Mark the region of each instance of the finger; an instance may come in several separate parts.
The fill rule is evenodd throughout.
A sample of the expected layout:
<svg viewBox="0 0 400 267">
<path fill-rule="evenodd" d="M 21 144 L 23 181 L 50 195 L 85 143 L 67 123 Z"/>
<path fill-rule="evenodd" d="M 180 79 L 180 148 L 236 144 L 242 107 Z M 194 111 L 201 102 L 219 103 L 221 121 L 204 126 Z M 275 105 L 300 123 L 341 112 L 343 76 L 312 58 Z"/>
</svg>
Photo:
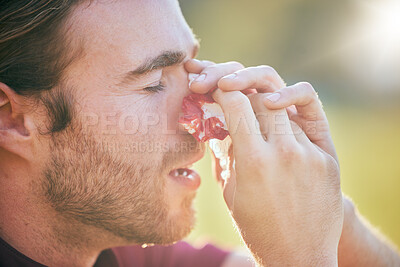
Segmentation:
<svg viewBox="0 0 400 267">
<path fill-rule="evenodd" d="M 310 140 L 312 142 L 336 158 L 337 158 L 335 150 L 330 136 L 329 125 L 324 111 L 323 110 L 321 103 L 315 90 L 309 83 L 303 82 L 291 86 L 283 88 L 275 93 L 267 96 L 264 101 L 265 106 L 271 109 L 279 109 L 295 105 L 297 112 L 293 112 L 290 117 L 294 121 L 302 128 Z"/>
<path fill-rule="evenodd" d="M 186 62 L 185 62 L 184 66 L 188 73 L 199 73 L 205 68 L 212 65 L 215 65 L 215 63 L 211 61 L 205 60 L 191 59 Z"/>
<path fill-rule="evenodd" d="M 256 88 L 258 92 L 273 92 L 285 87 L 285 83 L 276 71 L 272 67 L 266 66 L 258 66 L 256 67 L 251 67 L 236 71 L 235 73 L 222 77 L 218 83 L 219 88 L 225 91 L 234 91 L 243 90 L 249 88 Z"/>
<path fill-rule="evenodd" d="M 245 95 L 254 94 L 252 93 L 257 93 L 257 90 L 255 89 L 248 88 L 250 89 L 245 89 L 240 92 L 244 93 Z"/>
<path fill-rule="evenodd" d="M 297 114 L 297 110 L 295 106 L 294 105 L 290 105 L 292 106 L 286 107 L 287 113 L 288 111 L 289 119 L 291 115 Z"/>
<path fill-rule="evenodd" d="M 256 118 L 251 105 L 249 98 L 239 91 L 227 92 L 218 89 L 213 92 L 213 98 L 221 107 L 224 113 L 229 133 L 231 137 L 235 152 L 235 155 L 247 155 L 250 150 L 258 150 L 263 143 L 265 143 L 262 137 L 259 129 L 256 124 Z"/>
<path fill-rule="evenodd" d="M 320 119 L 325 119 L 325 114 L 323 110 L 317 94 L 311 84 L 305 82 L 301 82 L 294 85 L 283 88 L 273 94 L 270 94 L 265 100 L 265 105 L 272 109 L 279 109 L 288 107 L 292 105 L 295 105 L 298 113 L 301 113 L 305 115 L 311 112 L 314 119 L 315 115 Z"/>
<path fill-rule="evenodd" d="M 294 142 L 297 140 L 294 136 L 292 128 L 287 114 L 286 109 L 272 110 L 266 108 L 263 102 L 266 95 L 262 93 L 256 93 L 248 96 L 258 121 L 260 125 L 260 130 L 263 135 L 267 138 L 267 142 L 273 143 L 282 142 Z"/>
<path fill-rule="evenodd" d="M 290 123 L 293 133 L 294 137 L 296 138 L 297 142 L 305 146 L 310 146 L 314 145 L 312 143 L 304 132 L 299 125 L 295 122 L 291 120 L 290 119 Z"/>
<path fill-rule="evenodd" d="M 244 68 L 243 65 L 237 62 L 228 62 L 226 63 L 216 64 L 208 66 L 202 70 L 200 74 L 191 84 L 190 88 L 192 92 L 203 94 L 213 90 L 217 88 L 217 84 L 220 79 L 224 76 L 234 72 L 240 69 Z"/>
<path fill-rule="evenodd" d="M 223 196 L 226 203 L 230 211 L 233 212 L 234 210 L 234 201 L 236 189 L 236 173 L 234 169 L 232 167 L 231 171 L 230 176 L 225 183 L 224 186 Z"/>
<path fill-rule="evenodd" d="M 272 94 L 267 95 L 264 101 L 265 107 L 272 109 L 280 109 L 289 107 L 294 105 L 296 109 L 296 112 L 291 112 L 291 119 L 298 121 L 301 124 L 305 123 L 308 121 L 318 121 L 325 124 L 324 126 L 328 126 L 328 123 L 320 101 L 317 94 L 312 86 L 308 83 L 302 82 L 303 83 L 298 83 L 292 86 L 286 87 Z M 317 135 L 311 133 L 310 140 L 313 142 L 318 140 Z M 330 132 L 327 128 L 324 132 Z M 300 126 L 306 126 L 305 124 Z"/>
</svg>

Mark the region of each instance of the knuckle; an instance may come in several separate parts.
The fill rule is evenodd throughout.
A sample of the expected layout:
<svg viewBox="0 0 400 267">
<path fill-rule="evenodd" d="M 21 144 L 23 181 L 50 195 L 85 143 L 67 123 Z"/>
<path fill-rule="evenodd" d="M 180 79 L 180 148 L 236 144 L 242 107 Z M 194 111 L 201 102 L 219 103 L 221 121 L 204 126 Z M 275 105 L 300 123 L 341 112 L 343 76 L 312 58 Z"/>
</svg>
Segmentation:
<svg viewBox="0 0 400 267">
<path fill-rule="evenodd" d="M 289 143 L 283 143 L 283 142 L 279 144 L 278 143 L 277 152 L 279 159 L 285 163 L 289 163 L 291 164 L 296 163 L 303 162 L 305 158 L 303 154 L 304 154 L 300 147 L 297 145 L 293 143 L 287 144 Z"/>
<path fill-rule="evenodd" d="M 334 184 L 340 187 L 340 174 L 338 165 L 336 161 L 329 155 L 323 154 L 325 153 L 318 151 L 314 151 L 316 152 L 311 152 L 308 158 L 308 160 L 310 163 L 310 167 L 314 170 L 319 173 L 321 177 L 325 177 Z"/>
<path fill-rule="evenodd" d="M 210 74 L 208 73 L 213 72 L 217 69 L 218 69 L 218 64 L 212 64 L 214 65 L 210 65 L 205 68 L 202 73 Z"/>
<path fill-rule="evenodd" d="M 234 68 L 235 69 L 239 70 L 244 68 L 244 65 L 239 62 L 235 61 L 230 61 L 225 64 L 227 64 Z"/>
<path fill-rule="evenodd" d="M 212 61 L 208 60 L 203 60 L 202 63 L 207 66 L 215 65 L 216 63 Z"/>
<path fill-rule="evenodd" d="M 203 73 L 206 73 L 207 75 L 215 73 L 217 73 L 217 75 L 226 75 L 232 72 L 233 71 L 237 71 L 243 69 L 244 67 L 241 63 L 234 61 L 229 61 L 231 62 L 227 62 L 218 64 L 213 64 L 206 67 L 203 71 Z"/>
<path fill-rule="evenodd" d="M 275 69 L 273 67 L 265 65 L 261 65 L 261 66 L 256 67 L 259 71 L 260 69 L 260 75 L 257 79 L 257 80 L 262 86 L 263 87 L 271 88 L 275 88 L 275 81 L 277 80 L 281 80 L 280 76 L 279 75 Z"/>
<path fill-rule="evenodd" d="M 288 86 L 290 87 L 286 87 L 280 90 L 281 95 L 285 95 L 291 97 L 292 97 L 298 94 L 299 88 L 300 87 L 292 86 Z"/>
<path fill-rule="evenodd" d="M 308 82 L 300 82 L 299 84 L 298 82 L 298 87 L 302 90 L 303 90 L 308 94 L 316 95 L 316 92 L 313 86 Z"/>
<path fill-rule="evenodd" d="M 266 65 L 261 65 L 257 67 L 257 68 L 261 70 L 267 75 L 272 75 L 270 74 L 274 75 L 278 73 L 277 72 L 273 67 Z"/>
<path fill-rule="evenodd" d="M 253 150 L 252 152 L 247 155 L 246 159 L 247 163 L 246 166 L 253 166 L 257 169 L 264 164 L 267 160 L 268 159 L 264 152 L 261 150 Z"/>
<path fill-rule="evenodd" d="M 225 94 L 225 102 L 230 105 L 229 106 L 231 110 L 241 111 L 241 110 L 245 109 L 246 105 L 250 103 L 248 98 L 240 92 L 238 91 L 234 91 Z"/>
<path fill-rule="evenodd" d="M 311 150 L 308 157 L 308 161 L 309 161 L 312 168 L 321 172 L 324 172 L 326 168 L 326 163 L 324 155 L 319 151 Z"/>
<path fill-rule="evenodd" d="M 325 155 L 325 169 L 328 175 L 329 179 L 333 181 L 339 186 L 340 186 L 340 172 L 338 164 L 335 159 L 331 156 L 329 155 Z"/>
</svg>

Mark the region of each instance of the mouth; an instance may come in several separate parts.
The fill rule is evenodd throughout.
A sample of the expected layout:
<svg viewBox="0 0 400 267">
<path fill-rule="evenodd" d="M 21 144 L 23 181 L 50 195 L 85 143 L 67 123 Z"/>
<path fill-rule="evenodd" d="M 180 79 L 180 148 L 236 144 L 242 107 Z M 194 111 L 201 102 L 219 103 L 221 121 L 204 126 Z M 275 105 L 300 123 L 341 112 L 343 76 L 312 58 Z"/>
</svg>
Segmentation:
<svg viewBox="0 0 400 267">
<path fill-rule="evenodd" d="M 202 158 L 204 154 L 202 152 L 202 154 L 198 156 L 190 162 L 183 165 L 170 171 L 168 175 L 170 179 L 174 180 L 176 183 L 190 190 L 197 190 L 201 184 L 201 180 L 200 176 L 196 171 L 191 168 L 193 168 L 193 164 Z"/>
</svg>

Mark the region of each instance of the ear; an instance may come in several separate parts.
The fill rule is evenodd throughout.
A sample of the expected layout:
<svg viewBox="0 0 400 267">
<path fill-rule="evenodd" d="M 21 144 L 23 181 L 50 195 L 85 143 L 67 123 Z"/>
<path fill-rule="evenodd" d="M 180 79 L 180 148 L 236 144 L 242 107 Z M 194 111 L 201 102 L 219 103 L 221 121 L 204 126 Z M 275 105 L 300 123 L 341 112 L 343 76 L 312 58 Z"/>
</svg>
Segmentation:
<svg viewBox="0 0 400 267">
<path fill-rule="evenodd" d="M 30 119 L 28 114 L 29 108 L 24 97 L 17 94 L 5 84 L 0 82 L 0 149 L 5 150 L 18 156 L 25 158 L 30 154 L 31 141 L 32 141 L 30 129 L 27 125 L 32 125 L 28 123 Z"/>
</svg>

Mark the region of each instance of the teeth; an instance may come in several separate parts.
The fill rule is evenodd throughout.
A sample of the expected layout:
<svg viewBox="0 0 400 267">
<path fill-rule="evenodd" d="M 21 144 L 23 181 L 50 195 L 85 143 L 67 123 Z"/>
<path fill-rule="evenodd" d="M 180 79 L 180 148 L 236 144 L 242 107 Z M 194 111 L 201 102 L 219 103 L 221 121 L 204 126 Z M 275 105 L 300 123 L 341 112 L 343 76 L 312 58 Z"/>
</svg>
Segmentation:
<svg viewBox="0 0 400 267">
<path fill-rule="evenodd" d="M 190 179 L 194 178 L 193 177 L 193 175 L 191 173 L 184 169 L 178 168 L 180 169 L 175 169 L 172 173 L 171 175 L 175 177 L 182 176 L 184 176 Z"/>
</svg>

